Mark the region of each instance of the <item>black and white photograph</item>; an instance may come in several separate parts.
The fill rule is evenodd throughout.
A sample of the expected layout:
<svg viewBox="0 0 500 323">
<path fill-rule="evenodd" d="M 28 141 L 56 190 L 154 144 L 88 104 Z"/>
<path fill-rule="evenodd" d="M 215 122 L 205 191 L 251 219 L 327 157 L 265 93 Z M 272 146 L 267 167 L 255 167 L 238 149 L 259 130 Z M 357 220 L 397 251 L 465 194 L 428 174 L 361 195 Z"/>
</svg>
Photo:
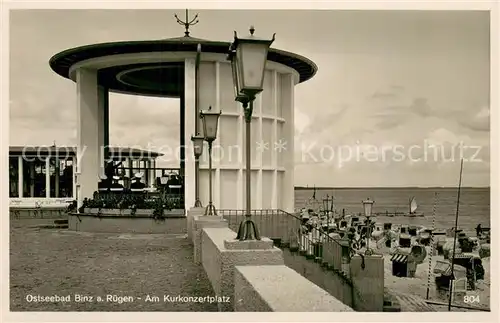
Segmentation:
<svg viewBox="0 0 500 323">
<path fill-rule="evenodd" d="M 389 321 L 398 312 L 453 312 L 474 312 L 477 321 L 496 311 L 496 289 L 489 278 L 495 267 L 490 261 L 496 198 L 490 190 L 496 139 L 492 137 L 492 80 L 498 76 L 492 57 L 493 9 L 450 10 L 330 9 L 263 9 L 199 8 L 187 4 L 177 8 L 38 9 L 8 8 L 7 74 L 8 162 L 8 216 L 4 216 L 8 253 L 8 312 L 309 312 L 384 313 Z"/>
</svg>

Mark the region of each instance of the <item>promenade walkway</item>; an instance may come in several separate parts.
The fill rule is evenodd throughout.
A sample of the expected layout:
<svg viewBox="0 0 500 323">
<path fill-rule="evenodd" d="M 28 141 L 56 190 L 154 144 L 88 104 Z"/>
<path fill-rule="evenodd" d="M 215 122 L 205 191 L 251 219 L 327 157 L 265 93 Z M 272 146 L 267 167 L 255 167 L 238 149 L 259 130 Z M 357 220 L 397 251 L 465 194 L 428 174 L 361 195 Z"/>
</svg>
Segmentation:
<svg viewBox="0 0 500 323">
<path fill-rule="evenodd" d="M 192 257 L 193 251 L 185 235 L 132 235 L 83 233 L 65 230 L 36 228 L 35 224 L 50 224 L 54 220 L 11 220 L 10 237 L 10 311 L 218 311 L 215 303 L 176 302 L 164 301 L 164 295 L 177 296 L 214 296 L 213 291 L 202 267 L 194 264 Z M 71 302 L 53 303 L 28 302 L 26 297 L 37 296 L 71 296 Z M 92 300 L 81 302 L 75 302 L 75 295 L 90 296 Z M 145 300 L 147 296 L 160 298 L 158 302 Z M 107 295 L 114 295 L 114 301 L 106 301 Z M 98 295 L 104 299 L 100 303 L 97 299 Z"/>
</svg>

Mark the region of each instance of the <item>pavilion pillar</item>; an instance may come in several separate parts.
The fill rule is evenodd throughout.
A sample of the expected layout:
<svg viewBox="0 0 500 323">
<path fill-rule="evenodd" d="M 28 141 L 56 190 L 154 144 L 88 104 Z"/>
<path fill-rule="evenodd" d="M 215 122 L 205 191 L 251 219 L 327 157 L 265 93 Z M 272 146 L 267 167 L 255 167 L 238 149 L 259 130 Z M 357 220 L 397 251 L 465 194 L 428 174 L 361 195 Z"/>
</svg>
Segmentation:
<svg viewBox="0 0 500 323">
<path fill-rule="evenodd" d="M 108 94 L 107 90 L 98 86 L 98 78 L 97 71 L 81 68 L 76 71 L 77 97 L 77 171 L 76 176 L 78 192 L 77 191 L 78 205 L 79 207 L 85 198 L 92 198 L 94 192 L 98 190 L 98 183 L 100 175 L 104 175 L 104 156 L 105 128 L 104 124 L 108 122 L 105 118 L 108 102 L 107 98 Z"/>
<path fill-rule="evenodd" d="M 187 116 L 182 121 L 184 124 L 183 131 L 184 129 L 184 138 L 189 138 L 193 135 L 196 135 L 195 122 L 195 118 L 197 117 L 195 97 L 195 58 L 188 58 L 185 60 L 184 77 L 184 89 L 183 93 L 184 99 L 182 100 L 184 108 L 183 116 Z M 195 205 L 195 162 L 193 157 L 189 158 L 185 158 L 184 167 L 184 197 L 185 209 L 188 210 Z M 192 146 L 191 144 L 189 154 L 193 154 Z"/>
<path fill-rule="evenodd" d="M 99 139 L 102 144 L 100 154 L 101 152 L 101 163 L 104 167 L 105 164 L 104 162 L 109 158 L 109 106 L 109 90 L 102 86 L 98 86 L 99 104 L 99 126 L 102 131 L 98 133 L 100 137 Z M 103 167 L 102 172 L 104 176 L 104 169 Z"/>
<path fill-rule="evenodd" d="M 282 81 L 282 105 L 287 108 L 283 110 L 283 117 L 286 121 L 284 125 L 282 136 L 285 138 L 277 138 L 278 141 L 282 139 L 286 139 L 286 147 L 279 152 L 286 170 L 284 173 L 283 181 L 281 189 L 282 199 L 282 207 L 284 211 L 292 213 L 294 212 L 295 205 L 294 176 L 294 139 L 293 141 L 295 131 L 294 124 L 294 89 L 295 83 L 293 74 L 287 74 Z"/>
</svg>

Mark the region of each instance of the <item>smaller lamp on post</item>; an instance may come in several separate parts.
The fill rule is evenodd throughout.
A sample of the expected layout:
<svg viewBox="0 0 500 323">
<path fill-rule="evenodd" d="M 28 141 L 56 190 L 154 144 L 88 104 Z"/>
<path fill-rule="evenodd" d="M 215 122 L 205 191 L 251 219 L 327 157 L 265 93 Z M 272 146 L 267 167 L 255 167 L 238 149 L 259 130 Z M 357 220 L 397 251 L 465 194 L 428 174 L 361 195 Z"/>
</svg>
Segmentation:
<svg viewBox="0 0 500 323">
<path fill-rule="evenodd" d="M 362 201 L 364 209 L 364 214 L 366 218 L 366 233 L 367 237 L 366 254 L 368 255 L 372 254 L 372 250 L 369 247 L 370 238 L 371 232 L 371 225 L 370 218 L 372 214 L 372 210 L 374 202 L 374 201 L 369 198 L 365 199 L 367 200 Z"/>
<path fill-rule="evenodd" d="M 204 140 L 208 142 L 209 156 L 209 203 L 205 211 L 205 215 L 217 215 L 215 207 L 213 204 L 212 195 L 212 145 L 213 141 L 217 138 L 218 122 L 219 118 L 221 114 L 221 111 L 217 112 L 212 111 L 210 106 L 209 109 L 205 111 L 201 111 L 200 114 L 202 121 L 204 133 Z"/>
<path fill-rule="evenodd" d="M 195 136 L 191 136 L 191 140 L 193 144 L 193 150 L 195 158 L 195 163 L 197 164 L 199 163 L 199 159 L 201 156 L 203 152 L 203 147 L 204 137 L 198 134 Z M 197 166 L 196 165 L 195 170 L 195 203 L 194 207 L 202 207 L 202 204 L 199 197 L 199 167 Z"/>
</svg>

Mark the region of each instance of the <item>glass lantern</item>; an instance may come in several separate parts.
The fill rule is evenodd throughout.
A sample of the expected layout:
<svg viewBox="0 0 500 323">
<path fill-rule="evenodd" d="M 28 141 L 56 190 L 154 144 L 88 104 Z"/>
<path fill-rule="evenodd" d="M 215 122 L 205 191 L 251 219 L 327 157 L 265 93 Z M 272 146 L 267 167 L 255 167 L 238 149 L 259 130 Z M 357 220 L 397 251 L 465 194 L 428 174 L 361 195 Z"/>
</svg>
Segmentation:
<svg viewBox="0 0 500 323">
<path fill-rule="evenodd" d="M 269 49 L 275 38 L 275 34 L 271 40 L 264 40 L 256 38 L 253 34 L 255 29 L 251 27 L 249 36 L 242 38 L 238 38 L 235 31 L 234 41 L 231 47 L 231 58 L 233 74 L 233 80 L 235 87 L 236 101 L 243 94 L 249 98 L 253 98 L 263 90 L 264 73 Z"/>
<path fill-rule="evenodd" d="M 218 122 L 219 118 L 221 114 L 221 111 L 217 112 L 212 111 L 210 106 L 209 109 L 205 111 L 201 111 L 200 114 L 203 124 L 204 135 L 204 139 L 208 142 L 212 142 L 213 141 L 217 138 Z"/>
</svg>

